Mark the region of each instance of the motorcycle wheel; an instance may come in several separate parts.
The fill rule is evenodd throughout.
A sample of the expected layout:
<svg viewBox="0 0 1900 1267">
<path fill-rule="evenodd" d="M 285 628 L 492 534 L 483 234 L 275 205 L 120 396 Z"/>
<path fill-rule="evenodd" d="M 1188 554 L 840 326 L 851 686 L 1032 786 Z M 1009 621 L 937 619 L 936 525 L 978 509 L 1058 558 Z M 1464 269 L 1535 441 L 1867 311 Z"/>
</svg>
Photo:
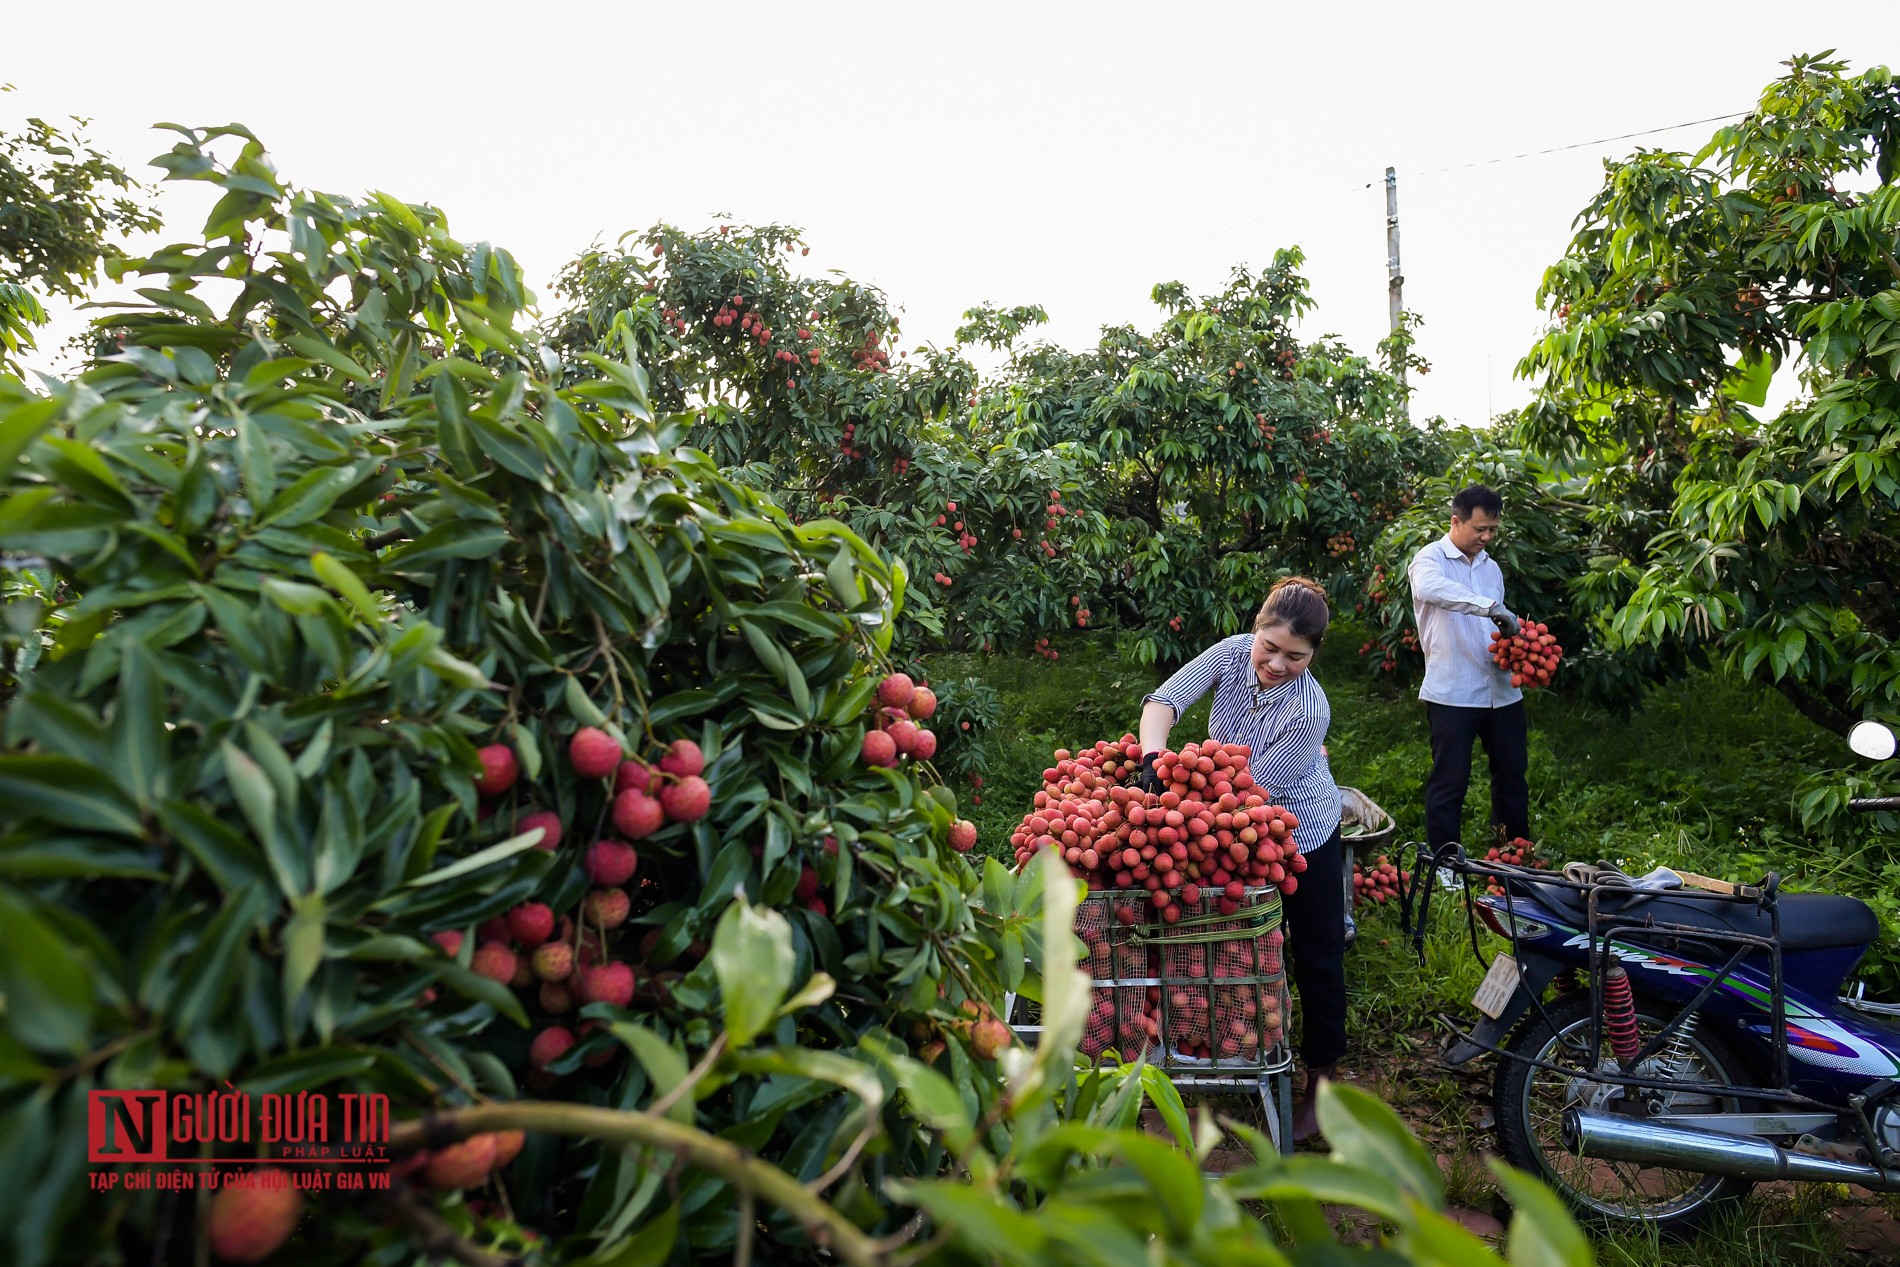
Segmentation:
<svg viewBox="0 0 1900 1267">
<path fill-rule="evenodd" d="M 1576 1070 L 1568 1076 L 1537 1068 L 1519 1059 L 1499 1058 L 1493 1105 L 1501 1153 L 1514 1165 L 1544 1178 L 1586 1221 L 1606 1226 L 1639 1224 L 1667 1235 L 1684 1235 L 1696 1229 L 1722 1205 L 1740 1200 L 1754 1185 L 1749 1181 L 1665 1167 L 1646 1167 L 1579 1156 L 1564 1148 L 1560 1125 L 1566 1109 L 1604 1107 L 1629 1094 L 1649 1093 L 1591 1080 L 1589 1073 L 1614 1062 L 1606 1043 L 1595 1059 L 1586 1059 L 1592 998 L 1587 990 L 1558 998 L 1547 1009 L 1549 1020 L 1533 1011 L 1504 1047 L 1509 1053 Z M 1672 1072 L 1638 1066 L 1644 1076 L 1678 1078 L 1721 1085 L 1744 1085 L 1744 1065 L 1709 1027 L 1700 1025 L 1687 1041 L 1683 1057 Z M 1659 1092 L 1669 1112 L 1741 1112 L 1748 1106 L 1741 1099 Z M 1639 1032 L 1646 1044 L 1679 1009 L 1636 995 Z M 1669 1047 L 1646 1064 L 1658 1067 Z"/>
</svg>

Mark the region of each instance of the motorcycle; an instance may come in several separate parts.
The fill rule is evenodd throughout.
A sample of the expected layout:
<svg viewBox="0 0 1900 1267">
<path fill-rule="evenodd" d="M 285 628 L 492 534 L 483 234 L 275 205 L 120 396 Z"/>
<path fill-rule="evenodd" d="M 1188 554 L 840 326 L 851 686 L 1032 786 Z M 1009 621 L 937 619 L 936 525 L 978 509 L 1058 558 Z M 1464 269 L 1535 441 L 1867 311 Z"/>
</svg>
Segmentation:
<svg viewBox="0 0 1900 1267">
<path fill-rule="evenodd" d="M 1880 930 L 1872 908 L 1852 896 L 1782 892 L 1776 873 L 1748 886 L 1661 870 L 1641 879 L 1573 863 L 1562 875 L 1470 859 L 1452 845 L 1417 860 L 1403 910 L 1420 953 L 1436 872 L 1443 867 L 1464 890 L 1466 910 L 1511 944 L 1494 958 L 1475 999 L 1479 1023 L 1454 1033 L 1443 1060 L 1454 1068 L 1495 1053 L 1494 1111 L 1501 1153 L 1513 1164 L 1543 1177 L 1585 1218 L 1606 1225 L 1641 1223 L 1673 1235 L 1688 1232 L 1761 1180 L 1844 1182 L 1883 1192 L 1900 1191 L 1900 1008 L 1841 988 Z M 1863 722 L 1849 738 L 1854 751 L 1877 761 L 1893 757 L 1896 737 L 1882 725 Z M 1900 810 L 1900 796 L 1849 801 L 1857 810 Z M 1471 945 L 1483 960 L 1474 921 Z"/>
</svg>

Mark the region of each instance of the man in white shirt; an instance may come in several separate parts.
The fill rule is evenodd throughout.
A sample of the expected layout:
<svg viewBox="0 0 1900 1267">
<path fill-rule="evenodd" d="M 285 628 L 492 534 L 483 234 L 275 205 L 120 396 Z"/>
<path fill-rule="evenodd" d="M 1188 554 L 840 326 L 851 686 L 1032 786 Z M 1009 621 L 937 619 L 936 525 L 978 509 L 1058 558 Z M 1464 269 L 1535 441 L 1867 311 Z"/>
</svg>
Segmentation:
<svg viewBox="0 0 1900 1267">
<path fill-rule="evenodd" d="M 1433 761 L 1425 789 L 1425 828 L 1429 847 L 1462 840 L 1462 809 L 1469 782 L 1473 740 L 1482 741 L 1489 762 L 1492 785 L 1491 827 L 1506 839 L 1528 837 L 1528 737 L 1522 694 L 1489 657 L 1492 628 L 1515 635 L 1519 621 L 1504 604 L 1504 582 L 1500 568 L 1485 550 L 1498 531 L 1503 502 L 1495 490 L 1475 484 L 1454 496 L 1449 532 L 1416 552 L 1408 570 L 1419 639 L 1427 664 L 1419 695 L 1428 711 Z"/>
</svg>

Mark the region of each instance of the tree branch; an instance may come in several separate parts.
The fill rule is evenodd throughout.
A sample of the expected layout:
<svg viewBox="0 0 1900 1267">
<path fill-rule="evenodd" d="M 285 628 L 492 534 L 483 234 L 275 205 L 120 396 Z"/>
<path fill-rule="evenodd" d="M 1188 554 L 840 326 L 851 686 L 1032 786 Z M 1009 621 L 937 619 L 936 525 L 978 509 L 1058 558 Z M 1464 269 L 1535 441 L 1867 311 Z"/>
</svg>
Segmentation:
<svg viewBox="0 0 1900 1267">
<path fill-rule="evenodd" d="M 809 1190 L 790 1175 L 734 1144 L 691 1127 L 643 1112 L 626 1112 L 565 1103 L 520 1102 L 465 1108 L 393 1124 L 388 1145 L 398 1153 L 425 1147 L 436 1148 L 488 1131 L 522 1130 L 644 1145 L 663 1150 L 773 1204 L 797 1220 L 818 1243 L 829 1247 L 840 1261 L 858 1267 L 877 1267 L 884 1259 L 873 1240 L 826 1202 L 814 1200 Z"/>
</svg>

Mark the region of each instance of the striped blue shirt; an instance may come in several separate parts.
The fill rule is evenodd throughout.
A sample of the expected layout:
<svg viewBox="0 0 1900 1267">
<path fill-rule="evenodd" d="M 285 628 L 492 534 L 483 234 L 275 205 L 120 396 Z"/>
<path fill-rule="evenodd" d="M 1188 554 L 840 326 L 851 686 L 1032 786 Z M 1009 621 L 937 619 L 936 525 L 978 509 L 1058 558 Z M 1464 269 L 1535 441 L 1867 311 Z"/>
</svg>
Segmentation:
<svg viewBox="0 0 1900 1267">
<path fill-rule="evenodd" d="M 1224 638 L 1181 668 L 1142 702 L 1157 700 L 1171 706 L 1177 719 L 1211 688 L 1216 690 L 1209 723 L 1209 739 L 1250 746 L 1249 771 L 1257 785 L 1273 802 L 1291 810 L 1298 820 L 1294 835 L 1302 855 L 1325 845 L 1340 822 L 1340 795 L 1322 748 L 1330 722 L 1330 705 L 1311 669 L 1274 688 L 1262 688 L 1251 666 L 1252 633 Z"/>
</svg>

